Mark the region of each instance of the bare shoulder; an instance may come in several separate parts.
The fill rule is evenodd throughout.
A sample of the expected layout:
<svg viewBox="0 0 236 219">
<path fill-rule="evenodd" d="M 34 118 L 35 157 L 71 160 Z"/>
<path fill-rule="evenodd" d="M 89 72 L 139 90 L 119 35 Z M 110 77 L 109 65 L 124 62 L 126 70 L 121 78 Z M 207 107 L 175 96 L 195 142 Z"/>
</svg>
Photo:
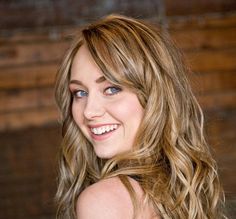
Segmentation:
<svg viewBox="0 0 236 219">
<path fill-rule="evenodd" d="M 125 218 L 132 218 L 133 211 L 132 210 L 132 202 L 130 198 L 129 194 L 125 187 L 119 179 L 118 177 L 102 180 L 86 188 L 80 195 L 77 201 L 76 208 L 77 218 L 82 219 L 94 219 L 92 218 L 101 219 L 105 219 L 112 218 L 116 219 Z"/>
<path fill-rule="evenodd" d="M 118 177 L 115 177 L 103 180 L 102 180 L 86 188 L 80 195 L 77 201 L 76 206 L 77 219 L 109 219 L 107 218 L 119 219 L 124 218 L 129 219 L 133 219 L 133 206 L 131 198 L 128 191 Z M 129 180 L 135 191 L 138 198 L 141 199 L 143 196 L 143 192 L 138 182 L 130 178 Z M 152 209 L 148 206 L 144 207 L 143 214 L 137 218 L 152 218 L 158 219 L 158 217 L 153 217 L 153 213 Z"/>
</svg>

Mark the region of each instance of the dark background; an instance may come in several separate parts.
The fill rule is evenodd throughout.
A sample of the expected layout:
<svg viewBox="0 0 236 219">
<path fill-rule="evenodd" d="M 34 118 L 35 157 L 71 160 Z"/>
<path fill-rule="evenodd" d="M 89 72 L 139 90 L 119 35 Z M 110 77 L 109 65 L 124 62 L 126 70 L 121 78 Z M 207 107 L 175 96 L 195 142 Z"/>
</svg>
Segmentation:
<svg viewBox="0 0 236 219">
<path fill-rule="evenodd" d="M 64 53 L 79 26 L 107 14 L 115 12 L 140 18 L 151 20 L 166 28 L 178 46 L 182 49 L 193 72 L 190 77 L 194 92 L 203 108 L 206 119 L 206 132 L 214 154 L 219 165 L 221 179 L 226 192 L 227 208 L 231 219 L 236 217 L 236 175 L 235 171 L 236 159 L 236 146 L 235 142 L 236 120 L 235 108 L 236 84 L 235 76 L 236 66 L 236 0 L 118 0 L 4 0 L 0 0 L 0 219 L 31 219 L 50 219 L 55 218 L 55 210 L 53 199 L 56 189 L 56 171 L 57 164 L 56 157 L 61 138 L 57 111 L 53 97 L 53 86 L 55 74 Z"/>
</svg>

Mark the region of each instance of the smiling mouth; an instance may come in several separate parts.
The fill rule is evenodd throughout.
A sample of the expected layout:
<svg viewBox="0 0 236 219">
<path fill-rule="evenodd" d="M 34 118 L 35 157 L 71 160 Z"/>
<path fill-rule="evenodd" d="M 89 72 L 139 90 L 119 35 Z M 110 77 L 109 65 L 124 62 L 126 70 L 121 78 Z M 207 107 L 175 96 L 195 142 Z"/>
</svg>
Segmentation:
<svg viewBox="0 0 236 219">
<path fill-rule="evenodd" d="M 105 134 L 110 133 L 114 131 L 118 128 L 118 125 L 116 124 L 112 124 L 114 125 L 106 125 L 98 127 L 94 128 L 96 127 L 90 129 L 93 135 L 100 136 Z"/>
</svg>

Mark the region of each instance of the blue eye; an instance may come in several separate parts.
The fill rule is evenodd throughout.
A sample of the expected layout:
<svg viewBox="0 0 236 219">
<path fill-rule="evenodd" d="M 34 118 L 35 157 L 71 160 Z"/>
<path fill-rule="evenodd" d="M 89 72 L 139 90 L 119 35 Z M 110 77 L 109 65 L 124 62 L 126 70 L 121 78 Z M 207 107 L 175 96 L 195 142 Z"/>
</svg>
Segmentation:
<svg viewBox="0 0 236 219">
<path fill-rule="evenodd" d="M 84 97 L 88 95 L 87 92 L 86 92 L 82 90 L 78 90 L 74 92 L 73 93 L 74 97 L 79 98 L 80 98 Z"/>
<path fill-rule="evenodd" d="M 116 94 L 121 91 L 121 88 L 117 87 L 109 87 L 105 89 L 105 94 L 108 95 L 112 95 Z"/>
</svg>

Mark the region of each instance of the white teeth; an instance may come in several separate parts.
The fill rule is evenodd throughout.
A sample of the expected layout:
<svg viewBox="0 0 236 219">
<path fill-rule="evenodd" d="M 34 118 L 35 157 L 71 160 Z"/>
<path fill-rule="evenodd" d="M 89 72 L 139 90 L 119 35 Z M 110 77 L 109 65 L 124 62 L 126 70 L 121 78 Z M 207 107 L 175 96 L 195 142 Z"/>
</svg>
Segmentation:
<svg viewBox="0 0 236 219">
<path fill-rule="evenodd" d="M 98 134 L 98 129 L 94 128 L 91 129 L 91 130 L 94 134 Z"/>
<path fill-rule="evenodd" d="M 106 132 L 107 132 L 117 129 L 118 125 L 116 124 L 112 125 L 108 125 L 96 128 L 91 128 L 92 133 L 97 134 L 95 135 L 100 135 Z"/>
</svg>

